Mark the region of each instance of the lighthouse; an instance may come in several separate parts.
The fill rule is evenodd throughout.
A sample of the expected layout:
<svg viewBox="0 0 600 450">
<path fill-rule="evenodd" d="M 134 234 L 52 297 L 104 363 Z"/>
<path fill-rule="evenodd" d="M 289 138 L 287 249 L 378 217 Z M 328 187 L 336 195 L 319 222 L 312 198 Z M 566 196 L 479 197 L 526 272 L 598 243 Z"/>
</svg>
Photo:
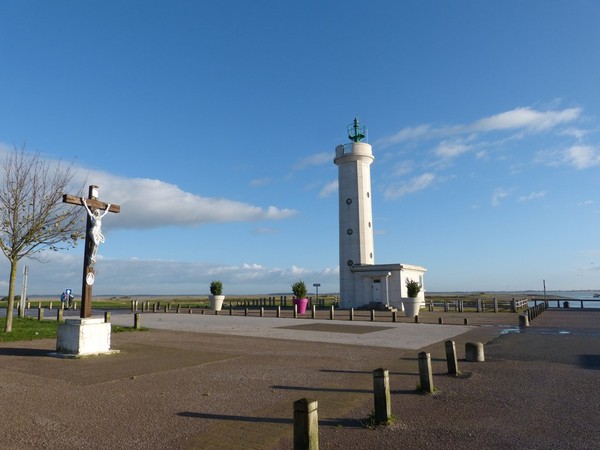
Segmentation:
<svg viewBox="0 0 600 450">
<path fill-rule="evenodd" d="M 372 217 L 370 166 L 374 160 L 371 145 L 361 141 L 365 138 L 365 131 L 356 117 L 353 123 L 348 126 L 348 133 L 349 143 L 337 146 L 334 162 L 338 167 L 339 213 L 339 246 L 340 296 L 342 300 L 352 298 L 355 290 L 355 278 L 351 269 L 358 265 L 371 265 L 375 263 Z"/>
<path fill-rule="evenodd" d="M 339 270 L 341 307 L 346 308 L 354 308 L 368 305 L 395 306 L 401 307 L 400 298 L 406 295 L 405 279 L 409 278 L 419 281 L 423 289 L 423 273 L 427 271 L 423 267 L 403 264 L 375 264 L 372 201 L 370 167 L 374 160 L 371 144 L 362 141 L 366 138 L 366 131 L 356 118 L 348 127 L 348 143 L 338 145 L 335 150 L 334 162 L 338 167 L 339 213 Z M 424 302 L 424 288 L 420 298 Z"/>
</svg>

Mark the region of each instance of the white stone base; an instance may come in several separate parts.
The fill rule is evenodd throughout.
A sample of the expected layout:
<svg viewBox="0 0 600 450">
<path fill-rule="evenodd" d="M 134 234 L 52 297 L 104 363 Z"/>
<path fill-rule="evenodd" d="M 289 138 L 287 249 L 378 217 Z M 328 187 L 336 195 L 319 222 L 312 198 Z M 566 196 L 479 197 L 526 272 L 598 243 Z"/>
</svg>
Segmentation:
<svg viewBox="0 0 600 450">
<path fill-rule="evenodd" d="M 103 318 L 82 318 L 78 319 L 67 319 L 65 322 L 58 325 L 56 351 L 60 354 L 66 354 L 76 356 L 82 356 L 111 353 L 110 347 L 111 341 L 111 327 L 110 323 L 106 323 Z"/>
</svg>

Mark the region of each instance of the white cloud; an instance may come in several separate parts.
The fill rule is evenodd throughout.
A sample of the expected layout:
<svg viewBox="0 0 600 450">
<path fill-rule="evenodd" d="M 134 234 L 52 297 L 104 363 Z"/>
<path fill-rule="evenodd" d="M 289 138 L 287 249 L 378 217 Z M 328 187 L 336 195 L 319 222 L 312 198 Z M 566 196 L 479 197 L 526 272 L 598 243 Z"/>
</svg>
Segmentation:
<svg viewBox="0 0 600 450">
<path fill-rule="evenodd" d="M 580 118 L 582 112 L 582 108 L 568 108 L 561 110 L 555 110 L 539 111 L 529 107 L 519 107 L 514 109 L 480 119 L 470 123 L 436 127 L 430 124 L 426 124 L 405 128 L 392 135 L 378 140 L 377 145 L 383 148 L 404 142 L 447 138 L 452 136 L 465 135 L 472 133 L 484 133 L 498 131 L 512 131 L 523 130 L 533 132 L 539 132 L 572 122 Z"/>
<path fill-rule="evenodd" d="M 528 107 L 515 108 L 515 109 L 494 115 L 475 122 L 467 128 L 473 131 L 489 131 L 515 129 L 524 128 L 534 130 L 545 130 L 556 126 L 560 124 L 571 122 L 579 118 L 581 114 L 581 108 L 569 108 L 559 111 L 537 111 Z"/>
<path fill-rule="evenodd" d="M 121 213 L 113 215 L 106 223 L 106 228 L 127 228 L 146 229 L 170 226 L 196 226 L 208 223 L 223 222 L 244 222 L 266 220 L 279 220 L 288 218 L 298 213 L 292 209 L 282 209 L 274 206 L 262 207 L 224 198 L 205 197 L 184 191 L 174 184 L 155 179 L 137 178 L 129 179 L 102 172 L 92 172 L 86 177 L 101 187 L 100 199 L 121 205 Z M 83 180 L 83 172 L 78 175 Z"/>
<path fill-rule="evenodd" d="M 294 164 L 293 168 L 296 170 L 304 169 L 308 167 L 317 166 L 331 163 L 333 159 L 333 155 L 329 152 L 323 152 L 316 154 L 310 155 L 300 160 Z"/>
<path fill-rule="evenodd" d="M 434 150 L 434 154 L 439 157 L 444 158 L 453 158 L 459 156 L 464 153 L 469 151 L 470 147 L 462 143 L 458 142 L 446 141 L 442 141 Z"/>
<path fill-rule="evenodd" d="M 413 178 L 407 182 L 398 186 L 391 186 L 385 190 L 384 195 L 386 199 L 392 199 L 401 197 L 405 195 L 414 193 L 422 190 L 427 188 L 433 183 L 436 178 L 434 174 L 430 173 L 426 173 L 419 176 Z"/>
<path fill-rule="evenodd" d="M 571 147 L 564 152 L 564 161 L 578 169 L 584 169 L 595 166 L 600 165 L 600 149 L 590 146 L 576 145 Z"/>
<path fill-rule="evenodd" d="M 338 180 L 334 180 L 329 182 L 323 187 L 319 193 L 319 198 L 324 198 L 328 197 L 333 193 L 337 191 L 338 187 Z"/>
<path fill-rule="evenodd" d="M 251 180 L 249 184 L 252 187 L 259 187 L 267 185 L 271 183 L 272 182 L 271 178 L 267 177 L 262 177 L 264 178 L 259 178 Z"/>
<path fill-rule="evenodd" d="M 395 134 L 386 138 L 381 139 L 376 143 L 382 148 L 384 148 L 396 144 L 408 141 L 416 140 L 428 137 L 432 132 L 432 128 L 430 124 L 425 124 L 410 128 L 405 128 L 401 130 Z M 433 129 L 433 134 L 437 133 L 437 131 Z"/>
<path fill-rule="evenodd" d="M 526 202 L 538 199 L 542 199 L 546 197 L 546 192 L 544 191 L 540 191 L 536 192 L 533 192 L 526 196 L 520 196 L 518 199 L 519 202 Z"/>
<path fill-rule="evenodd" d="M 502 188 L 496 188 L 493 193 L 492 198 L 492 206 L 497 207 L 499 204 L 501 199 L 503 199 L 509 196 L 511 192 Z"/>
</svg>

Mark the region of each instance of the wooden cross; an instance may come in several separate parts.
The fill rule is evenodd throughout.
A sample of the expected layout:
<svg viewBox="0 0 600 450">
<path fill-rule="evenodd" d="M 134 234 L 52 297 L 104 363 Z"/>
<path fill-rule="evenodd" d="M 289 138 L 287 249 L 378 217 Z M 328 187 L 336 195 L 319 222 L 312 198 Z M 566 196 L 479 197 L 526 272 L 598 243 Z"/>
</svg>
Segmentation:
<svg viewBox="0 0 600 450">
<path fill-rule="evenodd" d="M 100 225 L 95 230 L 92 218 L 88 213 L 87 218 L 83 272 L 82 289 L 81 319 L 91 317 L 92 295 L 92 288 L 95 278 L 94 268 L 95 258 L 98 243 L 94 241 L 94 231 L 101 236 L 100 231 Z M 104 210 L 107 212 L 120 213 L 120 205 L 109 204 L 98 200 L 99 189 L 98 186 L 90 185 L 88 198 L 84 200 L 80 197 L 67 194 L 63 194 L 63 203 L 67 203 L 85 207 L 94 213 L 99 210 Z M 105 242 L 102 236 L 102 242 Z"/>
</svg>

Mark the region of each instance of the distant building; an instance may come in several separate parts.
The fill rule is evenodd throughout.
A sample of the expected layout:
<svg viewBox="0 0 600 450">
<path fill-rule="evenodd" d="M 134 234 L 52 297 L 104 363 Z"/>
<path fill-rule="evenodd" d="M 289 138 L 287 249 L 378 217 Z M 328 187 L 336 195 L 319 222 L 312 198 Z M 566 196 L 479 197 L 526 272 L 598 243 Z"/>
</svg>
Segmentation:
<svg viewBox="0 0 600 450">
<path fill-rule="evenodd" d="M 371 192 L 370 166 L 374 159 L 371 145 L 361 141 L 365 138 L 364 128 L 356 119 L 348 128 L 349 143 L 337 146 L 334 162 L 338 167 L 339 201 L 339 245 L 340 289 L 341 307 L 346 308 L 354 308 L 373 303 L 377 303 L 401 308 L 400 297 L 407 297 L 405 279 L 418 280 L 422 288 L 418 298 L 424 303 L 424 275 L 426 269 L 419 266 L 403 264 L 375 264 Z"/>
</svg>

